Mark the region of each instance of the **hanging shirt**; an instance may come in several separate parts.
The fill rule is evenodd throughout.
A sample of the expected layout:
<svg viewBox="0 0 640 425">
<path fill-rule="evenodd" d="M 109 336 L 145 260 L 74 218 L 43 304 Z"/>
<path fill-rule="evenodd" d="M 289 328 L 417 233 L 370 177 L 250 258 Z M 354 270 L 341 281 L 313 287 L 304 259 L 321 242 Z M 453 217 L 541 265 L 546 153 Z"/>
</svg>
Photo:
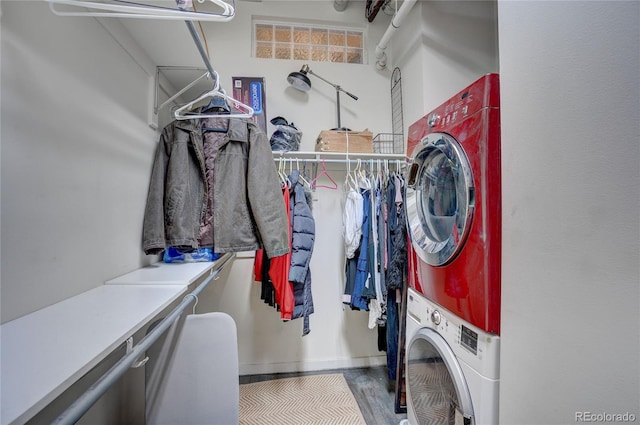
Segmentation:
<svg viewBox="0 0 640 425">
<path fill-rule="evenodd" d="M 294 298 L 292 285 L 289 281 L 289 273 L 291 262 L 291 249 L 288 253 L 283 255 L 271 258 L 270 262 L 269 275 L 274 285 L 276 302 L 280 308 L 281 320 L 291 320 L 294 309 Z M 290 199 L 289 188 L 285 185 L 283 192 L 284 201 L 287 214 L 287 233 L 289 234 L 290 220 L 288 212 L 290 207 Z M 291 243 L 291 237 L 289 236 L 289 246 Z"/>
<path fill-rule="evenodd" d="M 264 254 L 263 249 L 260 249 L 256 251 L 254 259 L 253 278 L 254 282 L 260 282 L 264 279 L 262 279 L 263 256 Z"/>
<path fill-rule="evenodd" d="M 403 201 L 397 208 L 397 214 L 391 214 L 396 216 L 396 226 L 391 233 L 392 251 L 386 277 L 386 282 L 388 290 L 402 288 L 407 268 L 407 242 L 406 219 L 406 209 Z"/>
<path fill-rule="evenodd" d="M 363 197 L 357 190 L 350 188 L 346 196 L 343 214 L 343 236 L 345 244 L 345 255 L 347 259 L 353 258 L 361 242 L 363 217 Z"/>
<path fill-rule="evenodd" d="M 384 205 L 384 189 L 382 186 L 382 180 L 380 179 L 376 188 L 376 202 L 377 232 L 378 238 L 377 242 L 378 252 L 377 260 L 378 264 L 378 286 L 376 287 L 376 291 L 378 302 L 383 306 L 385 302 L 386 292 L 385 276 L 386 264 L 386 239 Z"/>
<path fill-rule="evenodd" d="M 397 208 L 395 204 L 395 185 L 391 177 L 388 181 L 386 192 L 386 200 L 387 226 L 386 230 L 387 252 L 387 269 L 393 252 L 392 236 L 396 229 L 397 225 Z"/>
<path fill-rule="evenodd" d="M 373 187 L 371 191 L 371 200 L 370 204 L 371 208 L 371 241 L 373 250 L 370 267 L 372 279 L 373 289 L 378 299 L 378 291 L 380 284 L 380 273 L 378 265 L 379 251 L 378 219 L 377 208 L 379 192 L 376 189 L 377 185 L 377 181 L 374 181 Z"/>
<path fill-rule="evenodd" d="M 363 206 L 362 239 L 357 265 L 356 277 L 353 294 L 351 298 L 351 308 L 368 311 L 368 299 L 364 296 L 365 282 L 369 278 L 368 261 L 369 252 L 368 248 L 370 220 L 370 208 L 367 207 L 370 201 L 370 190 L 362 190 Z"/>
<path fill-rule="evenodd" d="M 375 181 L 371 191 L 370 208 L 370 221 L 369 262 L 368 266 L 370 277 L 366 283 L 366 294 L 369 300 L 369 328 L 372 330 L 381 314 L 381 309 L 378 297 L 380 284 L 380 275 L 378 267 L 378 229 L 376 209 L 377 197 L 377 193 L 375 189 Z"/>
</svg>

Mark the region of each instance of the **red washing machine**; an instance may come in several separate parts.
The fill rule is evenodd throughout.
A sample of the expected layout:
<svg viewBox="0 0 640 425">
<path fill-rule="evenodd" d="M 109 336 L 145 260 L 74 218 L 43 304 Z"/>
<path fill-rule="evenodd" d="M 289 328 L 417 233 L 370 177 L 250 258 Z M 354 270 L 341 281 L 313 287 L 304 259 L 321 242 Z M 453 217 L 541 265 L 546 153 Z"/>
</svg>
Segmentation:
<svg viewBox="0 0 640 425">
<path fill-rule="evenodd" d="M 487 74 L 409 127 L 408 151 L 411 155 L 407 176 L 406 201 L 408 226 L 415 257 L 412 262 L 415 272 L 410 284 L 427 298 L 461 318 L 490 333 L 500 334 L 501 266 L 501 180 L 499 74 Z"/>
</svg>

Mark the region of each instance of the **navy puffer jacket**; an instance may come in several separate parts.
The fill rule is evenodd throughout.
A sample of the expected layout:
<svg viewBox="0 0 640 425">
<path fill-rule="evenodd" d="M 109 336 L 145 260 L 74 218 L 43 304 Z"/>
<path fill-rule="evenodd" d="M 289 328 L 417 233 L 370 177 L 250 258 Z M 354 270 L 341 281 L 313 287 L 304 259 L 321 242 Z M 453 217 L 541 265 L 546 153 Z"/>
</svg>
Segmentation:
<svg viewBox="0 0 640 425">
<path fill-rule="evenodd" d="M 289 273 L 289 281 L 293 284 L 294 294 L 294 308 L 292 319 L 303 318 L 303 329 L 302 336 L 307 335 L 310 331 L 309 317 L 314 311 L 311 287 L 311 271 L 309 266 L 314 245 L 315 237 L 315 223 L 311 209 L 311 200 L 307 197 L 307 193 L 299 179 L 300 174 L 298 170 L 294 170 L 289 177 L 291 183 L 290 208 L 292 242 L 291 247 L 291 263 Z"/>
<path fill-rule="evenodd" d="M 289 274 L 289 281 L 294 283 L 304 284 L 314 246 L 315 234 L 315 222 L 309 205 L 306 197 L 304 187 L 299 181 L 299 170 L 294 170 L 289 177 L 291 184 L 291 197 L 290 208 L 292 244 L 291 245 L 291 264 Z"/>
</svg>

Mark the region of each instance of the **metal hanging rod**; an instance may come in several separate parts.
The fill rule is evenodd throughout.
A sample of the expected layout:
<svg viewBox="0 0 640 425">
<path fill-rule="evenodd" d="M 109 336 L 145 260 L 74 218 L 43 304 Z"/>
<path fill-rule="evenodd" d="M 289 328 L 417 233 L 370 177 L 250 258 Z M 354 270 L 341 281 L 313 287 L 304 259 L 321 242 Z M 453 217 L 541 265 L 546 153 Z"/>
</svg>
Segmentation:
<svg viewBox="0 0 640 425">
<path fill-rule="evenodd" d="M 352 164 L 356 164 L 359 162 L 362 164 L 366 164 L 372 162 L 382 161 L 393 162 L 403 162 L 403 159 L 376 159 L 372 158 L 362 159 L 334 159 L 312 158 L 274 158 L 275 161 L 283 160 L 289 162 L 303 161 L 317 163 L 333 163 L 344 164 L 348 163 Z"/>
<path fill-rule="evenodd" d="M 338 158 L 312 157 L 279 156 L 274 153 L 274 161 L 297 162 L 327 163 L 348 164 L 356 164 L 359 162 L 363 164 L 380 161 L 383 162 L 399 162 L 404 164 L 406 161 L 406 156 L 402 155 L 390 156 L 380 156 L 374 157 L 374 156 L 358 158 L 344 158 L 336 159 Z"/>
<path fill-rule="evenodd" d="M 188 3 L 184 0 L 176 0 L 178 8 L 167 7 L 149 3 L 140 3 L 128 0 L 95 1 L 83 0 L 48 0 L 51 11 L 60 16 L 81 16 L 150 19 L 165 20 L 188 20 L 205 21 L 226 22 L 232 20 L 235 15 L 235 0 L 230 4 L 220 0 L 197 0 L 201 3 L 206 1 L 214 4 L 221 8 L 221 12 L 204 12 L 183 8 Z M 64 5 L 62 9 L 56 8 L 56 5 Z"/>
<path fill-rule="evenodd" d="M 186 24 L 200 54 L 207 69 L 209 73 L 212 78 L 216 74 L 201 40 L 201 39 L 196 29 L 195 25 L 193 21 L 185 21 Z"/>
<path fill-rule="evenodd" d="M 58 417 L 52 424 L 71 425 L 76 423 L 107 390 L 142 356 L 145 352 L 173 323 L 182 313 L 211 282 L 216 279 L 219 274 L 225 267 L 229 261 L 235 257 L 235 253 L 228 253 L 218 260 L 217 268 L 198 286 L 189 294 L 185 296 L 180 304 L 163 319 L 134 347 L 104 374 L 85 392 Z"/>
</svg>

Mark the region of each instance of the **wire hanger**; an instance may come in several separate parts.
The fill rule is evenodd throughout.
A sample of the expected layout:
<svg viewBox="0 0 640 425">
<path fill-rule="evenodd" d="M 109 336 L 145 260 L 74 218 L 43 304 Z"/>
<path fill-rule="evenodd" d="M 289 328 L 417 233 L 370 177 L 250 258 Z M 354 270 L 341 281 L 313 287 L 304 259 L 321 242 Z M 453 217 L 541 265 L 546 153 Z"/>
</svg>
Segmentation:
<svg viewBox="0 0 640 425">
<path fill-rule="evenodd" d="M 218 73 L 214 71 L 215 85 L 213 89 L 204 93 L 196 99 L 180 107 L 174 111 L 174 117 L 178 120 L 184 120 L 206 118 L 222 116 L 226 117 L 243 118 L 249 118 L 253 116 L 254 110 L 249 106 L 227 95 L 224 91 L 220 89 L 219 78 Z M 212 111 L 204 113 L 200 111 L 192 111 L 194 106 L 204 100 L 210 98 L 212 99 L 217 97 L 221 98 L 229 103 L 236 110 L 241 112 L 232 111 L 228 113 L 226 111 L 220 112 L 216 111 Z"/>
<path fill-rule="evenodd" d="M 296 167 L 299 172 L 299 176 L 298 178 L 302 183 L 303 187 L 311 188 L 311 185 L 309 181 L 308 182 L 304 176 L 304 171 L 300 169 L 299 159 L 297 157 L 296 159 Z"/>
<path fill-rule="evenodd" d="M 100 2 L 81 0 L 48 0 L 51 11 L 58 16 L 80 16 L 103 17 L 132 18 L 170 20 L 212 21 L 223 22 L 232 20 L 235 15 L 235 0 L 230 4 L 220 0 L 196 0 L 200 3 L 210 2 L 221 8 L 222 12 L 203 12 L 189 9 L 192 2 L 188 0 L 176 0 L 177 8 L 161 6 L 124 0 L 111 0 L 104 2 Z M 55 5 L 63 5 L 71 7 L 71 9 L 56 9 Z M 73 9 L 75 6 L 82 9 Z"/>
<path fill-rule="evenodd" d="M 338 189 L 338 185 L 337 184 L 329 174 L 327 171 L 324 158 L 323 160 L 322 158 L 322 171 L 310 182 L 312 187 L 315 188 L 319 188 L 317 187 L 324 188 L 334 190 Z M 332 184 L 331 186 L 324 185 L 320 185 L 316 183 L 319 178 L 324 175 L 329 179 Z"/>
</svg>

